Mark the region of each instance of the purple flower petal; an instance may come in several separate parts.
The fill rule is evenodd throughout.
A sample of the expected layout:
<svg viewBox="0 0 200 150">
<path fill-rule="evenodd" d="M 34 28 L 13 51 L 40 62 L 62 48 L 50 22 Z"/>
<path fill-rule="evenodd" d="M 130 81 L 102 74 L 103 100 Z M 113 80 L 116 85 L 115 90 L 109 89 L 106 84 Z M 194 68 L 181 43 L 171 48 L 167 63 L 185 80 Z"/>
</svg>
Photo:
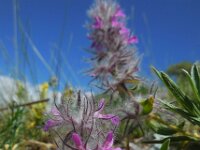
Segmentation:
<svg viewBox="0 0 200 150">
<path fill-rule="evenodd" d="M 99 102 L 98 109 L 95 113 L 94 111 L 93 117 L 100 119 L 108 120 L 112 120 L 110 121 L 115 125 L 119 125 L 120 119 L 118 116 L 111 114 L 101 114 L 101 112 L 102 112 L 105 105 L 105 100 L 103 99 L 102 98 Z"/>
<path fill-rule="evenodd" d="M 120 118 L 118 116 L 114 116 L 116 117 L 111 118 L 111 122 L 115 125 L 118 126 L 120 122 Z"/>
<path fill-rule="evenodd" d="M 99 149 L 102 150 L 123 150 L 120 148 L 119 147 L 115 148 L 111 147 L 113 146 L 114 139 L 113 136 L 113 132 L 111 131 L 109 132 L 108 133 L 106 139 L 103 144 L 101 148 Z"/>
<path fill-rule="evenodd" d="M 119 8 L 117 8 L 115 13 L 114 16 L 117 17 L 125 18 L 126 16 L 119 6 L 117 7 Z"/>
<path fill-rule="evenodd" d="M 58 109 L 57 110 L 57 106 L 56 108 L 55 106 L 51 108 L 51 111 L 52 115 L 56 116 L 60 116 L 61 115 Z"/>
<path fill-rule="evenodd" d="M 100 113 L 104 108 L 105 104 L 105 99 L 101 99 L 99 102 L 98 106 L 98 110 L 96 110 Z"/>
<path fill-rule="evenodd" d="M 121 28 L 124 26 L 122 23 L 117 21 L 118 20 L 112 19 L 111 23 L 112 27 Z"/>
<path fill-rule="evenodd" d="M 62 120 L 56 120 L 50 119 L 46 121 L 43 129 L 45 130 L 43 131 L 47 131 L 51 128 L 59 125 L 62 123 Z"/>
<path fill-rule="evenodd" d="M 128 28 L 124 27 L 122 27 L 120 31 L 120 34 L 125 36 L 129 36 L 130 32 Z"/>
<path fill-rule="evenodd" d="M 114 132 L 110 131 L 107 136 L 105 141 L 104 142 L 102 146 L 102 149 L 104 150 L 112 148 L 114 140 L 113 139 L 113 133 Z"/>
<path fill-rule="evenodd" d="M 129 38 L 128 42 L 129 44 L 134 43 L 138 43 L 138 38 L 135 36 L 133 36 Z"/>
<path fill-rule="evenodd" d="M 120 118 L 118 116 L 111 114 L 95 114 L 94 118 L 95 117 L 101 119 L 107 120 L 111 120 L 111 121 L 113 124 L 118 126 L 120 122 Z"/>
<path fill-rule="evenodd" d="M 114 117 L 116 116 L 112 114 L 99 114 L 98 118 L 101 119 L 103 119 L 108 120 L 113 118 Z"/>
<path fill-rule="evenodd" d="M 116 11 L 111 18 L 111 23 L 112 27 L 122 28 L 126 25 L 119 19 L 127 17 L 125 15 L 119 6 L 118 7 L 116 10 Z"/>
<path fill-rule="evenodd" d="M 77 148 L 79 149 L 77 150 L 86 150 L 83 145 L 81 138 L 77 133 L 73 133 L 72 135 L 72 139 L 76 147 Z"/>
<path fill-rule="evenodd" d="M 95 19 L 95 21 L 93 25 L 92 26 L 93 29 L 98 29 L 102 28 L 103 23 L 102 22 L 101 18 L 97 16 L 93 19 Z"/>
</svg>

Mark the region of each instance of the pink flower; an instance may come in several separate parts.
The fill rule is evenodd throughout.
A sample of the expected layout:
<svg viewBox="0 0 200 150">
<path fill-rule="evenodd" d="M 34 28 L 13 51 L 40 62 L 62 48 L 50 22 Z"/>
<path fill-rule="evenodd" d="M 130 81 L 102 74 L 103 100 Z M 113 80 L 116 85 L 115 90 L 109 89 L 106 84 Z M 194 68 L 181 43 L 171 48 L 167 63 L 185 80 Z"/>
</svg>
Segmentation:
<svg viewBox="0 0 200 150">
<path fill-rule="evenodd" d="M 121 9 L 119 5 L 117 9 L 116 7 L 116 10 L 112 17 L 111 18 L 111 25 L 114 27 L 120 27 L 120 28 L 124 26 L 125 26 L 123 22 L 120 20 L 122 19 L 126 17 L 126 16 Z"/>
<path fill-rule="evenodd" d="M 60 112 L 57 108 L 57 106 L 56 108 L 55 106 L 51 108 L 51 114 L 55 116 L 60 117 L 61 116 Z"/>
<path fill-rule="evenodd" d="M 115 13 L 114 16 L 120 18 L 125 18 L 126 16 L 122 10 L 121 9 L 119 5 L 118 8 L 117 8 Z"/>
<path fill-rule="evenodd" d="M 94 29 L 98 29 L 102 28 L 103 24 L 103 23 L 100 17 L 98 16 L 97 16 L 93 19 L 95 19 L 95 21 L 92 25 L 93 30 Z"/>
<path fill-rule="evenodd" d="M 130 31 L 130 30 L 124 26 L 121 26 L 121 28 L 119 32 L 120 34 L 127 37 L 128 35 L 129 37 Z"/>
<path fill-rule="evenodd" d="M 50 119 L 46 121 L 43 129 L 45 130 L 43 131 L 47 131 L 51 128 L 59 125 L 63 122 L 63 118 L 62 118 L 61 114 L 58 109 L 54 106 L 53 108 L 52 106 L 51 113 L 53 115 L 53 119 Z"/>
<path fill-rule="evenodd" d="M 138 38 L 135 36 L 131 36 L 130 31 L 130 30 L 125 27 L 122 27 L 120 31 L 120 33 L 124 39 L 124 42 L 128 44 L 138 43 Z"/>
<path fill-rule="evenodd" d="M 129 44 L 134 43 L 138 43 L 138 38 L 136 36 L 132 36 L 128 39 L 128 43 L 131 43 Z"/>
<path fill-rule="evenodd" d="M 76 133 L 73 133 L 72 135 L 72 139 L 75 145 L 78 150 L 86 150 L 86 148 L 84 146 L 80 136 Z"/>
<path fill-rule="evenodd" d="M 114 143 L 113 133 L 111 130 L 107 135 L 106 139 L 103 144 L 100 148 L 100 150 L 121 150 L 121 148 L 113 148 L 113 141 Z"/>
<path fill-rule="evenodd" d="M 97 144 L 97 150 L 121 150 L 121 148 L 113 148 L 113 141 L 114 143 L 113 133 L 111 130 L 110 133 L 109 131 L 105 140 L 101 146 L 98 146 Z M 76 133 L 73 133 L 72 136 L 72 141 L 73 141 L 75 145 L 78 150 L 79 150 L 91 150 L 87 148 L 87 149 L 86 148 L 83 143 L 80 136 Z"/>
<path fill-rule="evenodd" d="M 125 18 L 125 15 L 119 7 L 116 11 L 116 12 L 111 18 L 111 26 L 117 28 L 119 28 L 119 32 L 122 37 L 123 40 L 125 44 L 129 44 L 138 43 L 138 40 L 136 36 L 131 36 L 130 31 L 127 27 L 126 29 L 125 23 L 120 20 L 120 18 Z"/>
<path fill-rule="evenodd" d="M 120 28 L 124 27 L 124 24 L 120 22 L 116 21 L 118 20 L 112 19 L 111 22 L 111 26 L 113 27 Z"/>
<path fill-rule="evenodd" d="M 111 120 L 111 122 L 115 125 L 119 125 L 120 121 L 120 118 L 118 116 L 111 114 L 101 114 L 102 110 L 103 111 L 105 104 L 105 100 L 103 99 L 101 99 L 99 103 L 98 110 L 94 113 L 94 117 L 97 118 L 105 120 Z"/>
<path fill-rule="evenodd" d="M 119 6 L 118 7 L 115 12 L 111 18 L 111 23 L 113 27 L 120 27 L 121 23 L 120 19 L 122 19 L 126 17 L 126 16 L 123 12 Z"/>
<path fill-rule="evenodd" d="M 43 129 L 44 131 L 48 131 L 50 128 L 60 125 L 62 122 L 62 120 L 56 120 L 50 119 L 46 121 L 45 124 L 45 125 Z"/>
</svg>

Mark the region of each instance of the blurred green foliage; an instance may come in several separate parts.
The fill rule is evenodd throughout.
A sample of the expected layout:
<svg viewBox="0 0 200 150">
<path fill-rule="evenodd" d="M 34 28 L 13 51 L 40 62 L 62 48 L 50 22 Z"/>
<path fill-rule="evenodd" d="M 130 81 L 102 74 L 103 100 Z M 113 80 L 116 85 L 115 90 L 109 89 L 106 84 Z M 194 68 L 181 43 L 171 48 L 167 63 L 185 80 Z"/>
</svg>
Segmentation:
<svg viewBox="0 0 200 150">
<path fill-rule="evenodd" d="M 183 62 L 179 62 L 181 63 L 174 64 L 168 67 L 168 70 L 167 68 L 166 73 L 170 75 L 171 76 L 175 76 L 179 78 L 182 77 L 184 77 L 184 72 L 183 74 L 182 69 L 187 70 L 185 71 L 190 72 L 192 65 L 192 63 L 190 62 L 185 61 Z"/>
<path fill-rule="evenodd" d="M 180 116 L 180 120 L 185 120 L 186 123 L 183 122 L 179 124 L 173 124 L 169 122 L 163 120 L 157 116 L 155 117 L 157 121 L 153 125 L 157 133 L 159 131 L 160 123 L 164 123 L 162 124 L 166 125 L 161 128 L 167 131 L 165 132 L 159 132 L 159 134 L 166 135 L 165 133 L 168 133 L 169 135 L 167 138 L 171 140 L 171 143 L 176 143 L 178 142 L 181 148 L 187 148 L 188 145 L 192 143 L 199 143 L 200 141 L 200 133 L 199 135 L 200 127 L 200 77 L 200 73 L 197 62 L 196 64 L 192 65 L 190 73 L 186 70 L 182 68 L 182 73 L 181 78 L 185 79 L 181 81 L 183 82 L 187 82 L 187 88 L 190 89 L 190 94 L 186 94 L 179 85 L 176 84 L 166 73 L 158 71 L 154 67 L 153 70 L 160 79 L 165 85 L 174 98 L 174 101 L 169 102 L 164 100 L 159 100 L 167 110 Z M 172 129 L 173 133 L 169 131 Z M 196 147 L 197 149 L 200 148 L 200 147 Z M 161 141 L 156 141 L 159 142 Z"/>
<path fill-rule="evenodd" d="M 17 88 L 16 95 L 20 101 L 18 103 L 12 100 L 11 100 L 6 109 L 2 110 L 0 117 L 0 149 L 15 149 L 13 148 L 19 149 L 19 145 L 24 142 L 30 140 L 35 140 L 43 142 L 50 142 L 50 139 L 48 133 L 45 133 L 42 129 L 43 124 L 44 120 L 44 113 L 46 109 L 47 104 L 43 102 L 44 103 L 39 103 L 32 105 L 28 105 L 29 98 L 30 98 L 26 89 L 22 83 L 18 82 L 17 83 Z M 40 97 L 43 98 L 47 98 L 48 86 L 46 83 L 41 85 L 40 92 Z M 23 103 L 26 105 L 21 106 L 18 104 L 22 104 Z"/>
<path fill-rule="evenodd" d="M 9 112 L 1 113 L 0 120 L 0 148 L 5 148 L 3 147 L 7 144 L 11 147 L 13 147 L 16 143 L 20 142 L 21 138 L 22 140 L 23 138 L 24 133 L 23 135 L 24 130 L 23 125 L 23 119 L 22 119 L 24 116 L 24 109 L 19 108 L 15 109 L 14 108 L 14 103 L 10 105 L 10 110 Z"/>
</svg>

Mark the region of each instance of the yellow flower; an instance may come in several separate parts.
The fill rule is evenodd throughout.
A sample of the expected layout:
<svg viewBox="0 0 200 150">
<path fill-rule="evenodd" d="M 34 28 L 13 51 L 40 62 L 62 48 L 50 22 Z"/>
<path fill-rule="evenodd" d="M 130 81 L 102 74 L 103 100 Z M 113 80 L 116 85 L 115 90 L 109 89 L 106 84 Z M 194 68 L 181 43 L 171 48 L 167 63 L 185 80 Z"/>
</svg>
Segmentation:
<svg viewBox="0 0 200 150">
<path fill-rule="evenodd" d="M 42 84 L 41 85 L 40 87 L 41 91 L 47 91 L 49 87 L 49 84 L 46 82 Z"/>
<path fill-rule="evenodd" d="M 43 99 L 47 97 L 47 93 L 49 88 L 49 84 L 46 82 L 40 85 L 40 98 Z"/>
</svg>

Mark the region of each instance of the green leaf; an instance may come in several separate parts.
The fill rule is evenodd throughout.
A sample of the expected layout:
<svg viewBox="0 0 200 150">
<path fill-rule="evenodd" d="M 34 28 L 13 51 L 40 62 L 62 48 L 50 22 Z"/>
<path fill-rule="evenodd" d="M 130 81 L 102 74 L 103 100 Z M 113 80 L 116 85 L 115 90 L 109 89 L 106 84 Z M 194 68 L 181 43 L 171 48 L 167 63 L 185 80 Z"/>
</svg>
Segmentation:
<svg viewBox="0 0 200 150">
<path fill-rule="evenodd" d="M 192 67 L 191 71 L 191 75 L 192 79 L 194 82 L 198 91 L 199 97 L 200 95 L 200 78 L 199 71 L 196 64 L 195 63 Z"/>
<path fill-rule="evenodd" d="M 200 102 L 200 95 L 199 95 L 197 87 L 194 81 L 190 75 L 187 71 L 183 69 L 182 71 L 183 71 L 187 78 L 188 79 L 193 91 L 196 98 L 197 98 L 198 102 Z"/>
<path fill-rule="evenodd" d="M 163 80 L 163 81 L 170 92 L 175 96 L 178 103 L 189 112 L 192 114 L 194 114 L 194 105 L 193 107 L 194 103 L 193 105 L 192 100 L 189 99 L 185 94 L 185 93 L 180 90 L 180 89 L 173 80 L 170 79 L 168 75 L 162 72 L 161 71 L 161 76 Z"/>
<path fill-rule="evenodd" d="M 142 107 L 142 113 L 140 114 L 145 115 L 146 115 L 150 113 L 153 109 L 154 97 L 152 96 L 150 97 L 145 100 L 141 102 L 140 103 Z"/>
<path fill-rule="evenodd" d="M 187 109 L 189 112 L 193 114 L 193 111 L 194 109 L 192 101 L 186 96 L 184 92 L 182 92 L 173 80 L 171 80 L 169 76 L 163 72 L 160 72 L 153 67 L 152 68 L 153 70 L 156 74 L 163 82 L 171 93 L 175 96 L 180 105 L 184 107 L 183 108 Z"/>
<path fill-rule="evenodd" d="M 182 116 L 182 117 L 186 119 L 192 123 L 198 125 L 200 125 L 200 118 L 197 117 L 189 113 L 184 110 L 173 105 L 161 100 L 159 100 L 160 102 L 164 104 L 167 108 L 177 113 Z"/>
<path fill-rule="evenodd" d="M 161 140 L 157 140 L 147 141 L 143 141 L 143 143 L 150 144 L 154 144 L 158 143 L 156 144 L 162 143 L 167 140 L 170 139 L 170 143 L 176 142 L 174 143 L 178 142 L 189 141 L 198 141 L 200 140 L 189 136 L 170 136 L 172 137 L 168 137 Z"/>
<path fill-rule="evenodd" d="M 160 149 L 161 150 L 168 150 L 169 148 L 170 143 L 170 139 L 167 139 L 162 145 Z"/>
<path fill-rule="evenodd" d="M 162 135 L 172 135 L 178 132 L 176 131 L 178 130 L 176 130 L 165 125 L 160 122 L 156 121 L 158 120 L 150 119 L 148 122 L 148 126 L 156 133 Z"/>
<path fill-rule="evenodd" d="M 160 73 L 156 68 L 152 67 L 151 67 L 154 73 L 163 81 L 163 80 Z"/>
</svg>

